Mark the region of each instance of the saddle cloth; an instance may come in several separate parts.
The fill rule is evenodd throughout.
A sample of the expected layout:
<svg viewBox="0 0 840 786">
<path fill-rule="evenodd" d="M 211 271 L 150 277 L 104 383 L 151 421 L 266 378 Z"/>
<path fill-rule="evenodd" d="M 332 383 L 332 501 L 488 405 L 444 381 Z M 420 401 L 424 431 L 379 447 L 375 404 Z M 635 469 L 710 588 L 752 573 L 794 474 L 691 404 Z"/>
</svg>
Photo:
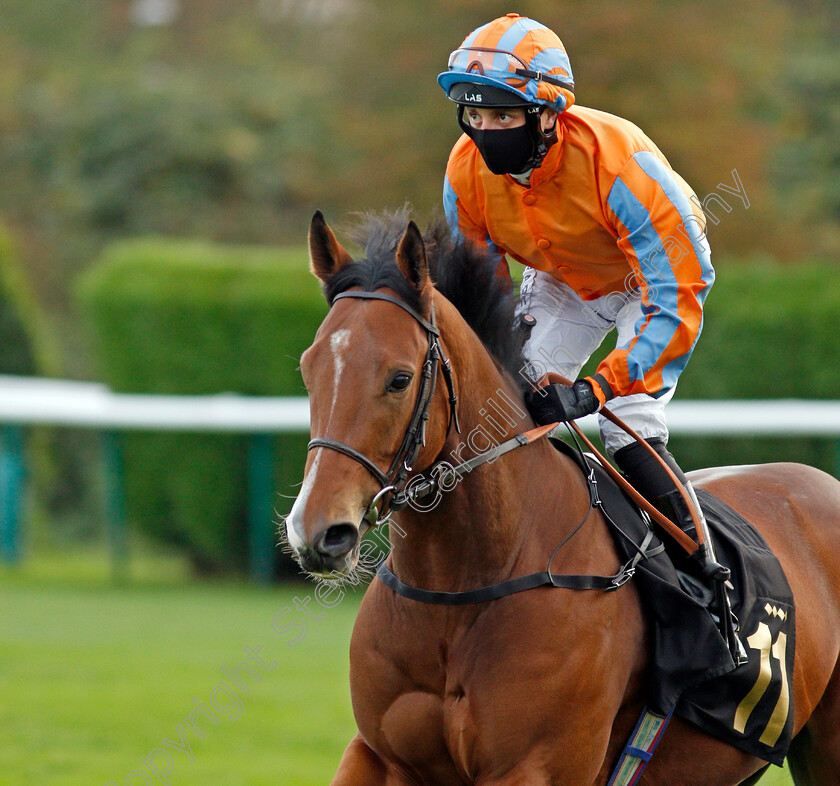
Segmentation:
<svg viewBox="0 0 840 786">
<path fill-rule="evenodd" d="M 682 589 L 674 565 L 666 550 L 638 564 L 634 578 L 651 626 L 652 659 L 646 682 L 648 706 L 665 716 L 673 708 L 676 714 L 719 739 L 774 764 L 781 765 L 791 741 L 793 718 L 792 679 L 795 648 L 795 609 L 791 590 L 780 564 L 756 529 L 729 506 L 702 489 L 695 489 L 710 528 L 718 562 L 731 569 L 734 589 L 729 592 L 733 611 L 740 623 L 738 634 L 750 660 L 737 668 L 709 610 Z M 650 526 L 595 459 L 587 458 L 596 478 L 602 509 L 610 521 L 619 553 L 625 560 L 634 557 Z"/>
</svg>

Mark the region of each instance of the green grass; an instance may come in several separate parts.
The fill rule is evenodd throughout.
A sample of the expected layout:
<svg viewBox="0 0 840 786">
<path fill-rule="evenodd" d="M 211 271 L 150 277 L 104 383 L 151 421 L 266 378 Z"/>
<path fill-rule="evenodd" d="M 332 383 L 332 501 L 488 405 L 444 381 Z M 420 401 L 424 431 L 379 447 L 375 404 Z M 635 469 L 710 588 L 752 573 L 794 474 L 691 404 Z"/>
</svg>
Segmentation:
<svg viewBox="0 0 840 786">
<path fill-rule="evenodd" d="M 760 782 L 760 786 L 792 786 L 793 782 L 787 770 L 787 766 L 783 769 L 771 766 Z"/>
<path fill-rule="evenodd" d="M 347 648 L 358 599 L 350 596 L 333 609 L 323 609 L 313 595 L 313 584 L 269 591 L 231 585 L 134 585 L 118 588 L 103 585 L 35 582 L 6 574 L 0 580 L 0 697 L 0 784 L 117 784 L 121 786 L 130 772 L 145 769 L 143 760 L 167 738 L 179 743 L 179 723 L 192 747 L 193 763 L 186 753 L 167 747 L 173 765 L 166 778 L 176 784 L 312 786 L 329 782 L 343 749 L 355 730 L 349 702 Z M 246 661 L 245 647 L 259 648 L 262 660 L 278 664 L 270 672 L 257 665 L 260 683 L 244 670 L 238 673 L 249 694 L 236 687 L 243 709 L 235 720 L 236 707 L 222 690 L 215 699 L 226 714 L 211 705 L 211 692 L 223 682 L 234 689 L 233 680 L 220 669 Z M 286 607 L 282 625 L 306 616 L 294 607 L 295 596 L 302 602 L 311 595 L 309 607 L 324 618 L 309 622 L 305 637 L 295 646 L 289 645 L 301 626 L 277 633 L 271 625 L 275 614 Z M 182 722 L 195 708 L 191 698 L 196 697 L 219 718 L 218 726 L 202 715 L 195 721 L 206 736 L 202 740 Z M 168 766 L 164 755 L 151 760 L 162 771 Z M 145 782 L 138 774 L 133 784 Z"/>
<path fill-rule="evenodd" d="M 0 570 L 0 784 L 51 786 L 87 784 L 123 786 L 132 771 L 149 769 L 144 762 L 156 748 L 164 747 L 173 760 L 165 781 L 180 786 L 261 786 L 316 786 L 329 783 L 345 745 L 355 731 L 349 700 L 347 650 L 359 596 L 348 596 L 332 609 L 318 603 L 312 583 L 265 590 L 234 583 L 184 584 L 171 564 L 158 573 L 141 558 L 132 561 L 133 583 L 114 587 L 107 582 L 107 562 L 90 557 L 75 561 L 74 580 L 69 580 L 70 570 L 52 559 L 32 558 L 18 571 Z M 262 681 L 243 671 L 238 674 L 251 691 L 245 695 L 222 670 L 246 661 L 245 647 L 260 648 L 259 656 L 274 669 L 253 665 Z M 200 714 L 195 721 L 205 736 L 202 740 L 183 720 L 195 709 L 194 696 L 220 720 L 217 726 Z M 234 689 L 241 702 L 241 713 L 233 720 L 237 707 L 222 691 L 215 698 L 225 713 L 211 704 L 211 694 L 222 682 Z M 761 786 L 785 786 L 791 782 L 787 773 L 772 767 Z M 293 646 L 295 636 L 304 631 L 299 623 L 279 632 L 272 625 L 275 615 L 287 607 L 277 626 L 306 619 L 306 635 Z M 164 738 L 180 743 L 179 724 L 190 745 L 194 761 L 185 752 L 161 745 Z M 295 606 L 295 598 L 309 607 L 321 619 L 311 620 Z M 169 763 L 158 753 L 150 761 L 163 771 Z M 139 774 L 130 783 L 147 783 Z"/>
</svg>

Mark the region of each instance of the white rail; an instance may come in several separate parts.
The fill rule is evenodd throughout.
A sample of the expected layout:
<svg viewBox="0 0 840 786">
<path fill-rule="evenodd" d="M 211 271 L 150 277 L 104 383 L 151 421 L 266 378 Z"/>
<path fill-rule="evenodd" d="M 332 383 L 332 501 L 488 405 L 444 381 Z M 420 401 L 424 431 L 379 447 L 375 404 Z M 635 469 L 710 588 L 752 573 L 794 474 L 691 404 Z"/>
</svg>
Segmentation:
<svg viewBox="0 0 840 786">
<path fill-rule="evenodd" d="M 140 394 L 118 394 L 101 384 L 75 381 L 5 376 L 0 375 L 0 423 L 49 425 L 107 430 L 159 430 L 244 433 L 305 432 L 309 430 L 309 408 L 305 397 L 254 397 L 228 393 L 209 395 L 179 396 Z"/>
<path fill-rule="evenodd" d="M 210 395 L 182 396 L 114 393 L 99 383 L 4 376 L 0 375 L 0 423 L 49 425 L 108 430 L 160 430 L 252 433 L 307 432 L 309 428 L 309 409 L 306 397 L 254 397 L 227 393 Z M 719 436 L 840 436 L 840 401 L 795 400 L 711 401 L 677 401 L 668 404 L 668 421 L 671 434 Z M 586 431 L 597 430 L 596 417 L 590 416 L 579 421 Z"/>
<path fill-rule="evenodd" d="M 21 501 L 26 480 L 23 427 L 39 425 L 94 429 L 102 432 L 109 534 L 114 578 L 122 581 L 126 573 L 128 549 L 122 486 L 122 462 L 119 432 L 130 430 L 238 433 L 248 435 L 249 547 L 252 580 L 261 583 L 270 582 L 274 549 L 274 516 L 272 504 L 272 432 L 309 432 L 309 406 L 306 397 L 252 397 L 235 394 L 184 396 L 118 394 L 97 383 L 0 375 L 0 561 L 15 563 L 21 555 Z M 756 401 L 676 401 L 668 405 L 668 423 L 672 434 L 716 436 L 807 436 L 840 437 L 840 401 L 786 400 Z M 579 421 L 586 431 L 598 431 L 595 415 Z"/>
</svg>

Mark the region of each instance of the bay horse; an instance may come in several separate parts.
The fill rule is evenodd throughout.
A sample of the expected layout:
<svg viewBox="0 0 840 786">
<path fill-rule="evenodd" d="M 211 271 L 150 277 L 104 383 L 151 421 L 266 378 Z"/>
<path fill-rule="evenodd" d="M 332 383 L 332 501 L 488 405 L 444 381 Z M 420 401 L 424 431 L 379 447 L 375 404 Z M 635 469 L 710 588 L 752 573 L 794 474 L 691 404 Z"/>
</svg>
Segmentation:
<svg viewBox="0 0 840 786">
<path fill-rule="evenodd" d="M 410 784 L 520 786 L 605 784 L 644 703 L 643 683 L 650 656 L 649 628 L 633 580 L 611 593 L 541 587 L 486 602 L 455 606 L 416 602 L 374 579 L 363 597 L 350 644 L 350 686 L 358 733 L 344 752 L 332 784 L 336 786 L 401 786 Z M 400 212 L 369 221 L 365 258 L 354 260 L 317 212 L 309 232 L 311 266 L 332 306 L 300 364 L 310 397 L 312 441 L 301 490 L 285 523 L 287 539 L 304 570 L 325 582 L 346 579 L 358 565 L 362 537 L 417 474 L 441 460 L 462 461 L 487 449 L 489 435 L 499 441 L 533 428 L 516 378 L 522 342 L 510 328 L 514 316 L 508 285 L 475 250 L 444 242 L 442 227 L 424 239 L 416 225 Z M 542 570 L 555 549 L 551 570 L 566 574 L 614 574 L 621 564 L 601 511 L 591 507 L 586 480 L 573 460 L 541 438 L 474 468 L 425 509 L 410 505 L 393 514 L 389 568 L 404 583 L 431 591 L 462 592 Z M 796 657 L 792 683 L 794 719 L 788 762 L 796 784 L 840 784 L 840 482 L 803 464 L 778 463 L 691 472 L 692 483 L 713 493 L 754 524 L 781 561 L 795 598 Z M 710 786 L 756 782 L 768 764 L 674 716 L 640 782 L 644 784 Z"/>
</svg>

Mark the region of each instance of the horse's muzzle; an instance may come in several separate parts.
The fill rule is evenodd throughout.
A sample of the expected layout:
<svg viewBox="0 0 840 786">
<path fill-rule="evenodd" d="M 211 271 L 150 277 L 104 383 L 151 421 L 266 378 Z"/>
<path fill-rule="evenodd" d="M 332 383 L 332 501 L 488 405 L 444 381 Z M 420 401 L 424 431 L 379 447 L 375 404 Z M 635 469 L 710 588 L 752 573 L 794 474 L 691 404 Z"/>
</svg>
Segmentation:
<svg viewBox="0 0 840 786">
<path fill-rule="evenodd" d="M 316 535 L 309 547 L 299 551 L 297 556 L 302 567 L 306 572 L 322 576 L 333 573 L 343 575 L 352 567 L 348 557 L 355 548 L 359 539 L 359 529 L 351 523 L 339 523 L 331 526 Z"/>
</svg>

